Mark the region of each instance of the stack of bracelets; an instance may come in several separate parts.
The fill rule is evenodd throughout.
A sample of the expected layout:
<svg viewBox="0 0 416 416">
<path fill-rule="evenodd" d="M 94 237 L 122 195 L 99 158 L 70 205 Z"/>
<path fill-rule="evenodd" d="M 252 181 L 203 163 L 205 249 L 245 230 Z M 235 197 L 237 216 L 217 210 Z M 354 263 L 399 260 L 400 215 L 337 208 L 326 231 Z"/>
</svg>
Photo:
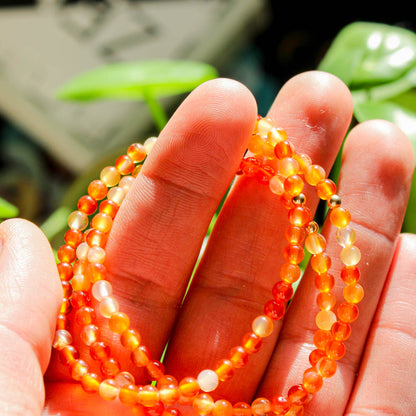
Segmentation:
<svg viewBox="0 0 416 416">
<path fill-rule="evenodd" d="M 288 213 L 289 224 L 285 232 L 287 243 L 283 255 L 285 261 L 280 270 L 280 278 L 275 284 L 261 314 L 254 318 L 247 333 L 242 336 L 240 345 L 231 348 L 227 357 L 218 360 L 215 366 L 179 380 L 165 373 L 163 363 L 152 358 L 148 348 L 142 342 L 142 334 L 130 326 L 130 318 L 119 309 L 119 303 L 112 295 L 112 285 L 107 279 L 105 246 L 113 221 L 122 202 L 156 139 L 152 137 L 143 143 L 132 144 L 124 155 L 117 159 L 114 166 L 104 167 L 99 178 L 88 185 L 88 193 L 78 200 L 78 209 L 70 214 L 64 244 L 58 250 L 58 269 L 64 296 L 57 322 L 54 346 L 72 378 L 80 383 L 84 391 L 97 393 L 105 400 L 118 400 L 143 415 L 179 416 L 181 412 L 176 406 L 190 406 L 198 415 L 230 416 L 303 415 L 305 406 L 322 387 L 324 379 L 332 377 L 337 370 L 337 363 L 345 354 L 345 342 L 351 334 L 351 323 L 357 319 L 359 311 L 357 305 L 365 293 L 358 282 L 360 275 L 357 265 L 360 259 L 360 251 L 355 245 L 355 232 L 349 225 L 351 217 L 349 211 L 343 207 L 334 182 L 328 178 L 324 169 L 311 161 L 308 155 L 296 152 L 285 131 L 274 126 L 271 119 L 259 117 L 248 145 L 250 156 L 243 158 L 237 174 L 251 177 L 270 188 L 271 192 L 279 196 Z M 235 371 L 245 366 L 250 356 L 261 349 L 263 339 L 272 333 L 275 322 L 283 318 L 294 291 L 292 286 L 301 276 L 300 262 L 304 259 L 304 248 L 311 254 L 310 265 L 315 272 L 315 285 L 318 292 L 316 300 L 319 311 L 316 316 L 317 328 L 313 338 L 315 349 L 309 354 L 309 365 L 299 383 L 290 387 L 286 393 L 269 398 L 259 397 L 250 403 L 242 402 L 232 403 L 224 399 L 214 400 L 211 394 L 219 384 L 232 378 Z M 335 277 L 330 273 L 331 259 L 326 252 L 326 241 L 305 202 L 305 196 L 302 192 L 305 184 L 313 185 L 320 199 L 325 200 L 329 208 L 329 220 L 336 229 L 336 241 L 341 247 L 340 256 L 343 266 L 340 276 L 345 284 L 342 302 L 337 306 L 333 290 Z M 100 339 L 100 329 L 97 325 L 97 314 L 107 319 L 105 323 L 114 334 L 119 334 L 120 343 L 131 355 L 131 361 L 135 366 L 146 369 L 151 381 L 146 385 L 138 385 L 130 372 L 124 371 L 108 345 Z M 81 359 L 71 331 L 74 322 L 80 329 L 79 339 L 89 350 L 92 362 Z M 93 363 L 100 371 L 92 371 Z"/>
</svg>

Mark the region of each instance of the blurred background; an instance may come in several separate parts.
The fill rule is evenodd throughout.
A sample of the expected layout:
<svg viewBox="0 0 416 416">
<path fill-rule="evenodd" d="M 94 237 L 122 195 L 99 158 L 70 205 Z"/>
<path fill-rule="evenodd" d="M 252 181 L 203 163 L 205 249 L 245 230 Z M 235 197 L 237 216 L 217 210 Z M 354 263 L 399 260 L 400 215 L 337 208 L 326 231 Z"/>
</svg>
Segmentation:
<svg viewBox="0 0 416 416">
<path fill-rule="evenodd" d="M 80 178 L 93 171 L 98 174 L 98 166 L 114 156 L 129 143 L 157 133 L 146 105 L 141 102 L 119 101 L 101 101 L 84 104 L 59 100 L 55 96 L 57 89 L 80 73 L 113 62 L 133 61 L 161 58 L 195 60 L 212 64 L 221 76 L 237 79 L 249 87 L 258 100 L 260 113 L 265 114 L 281 85 L 297 73 L 316 68 L 338 32 L 352 21 L 364 21 L 385 23 L 415 31 L 415 20 L 407 8 L 380 7 L 368 11 L 351 6 L 346 10 L 319 10 L 316 5 L 301 6 L 296 2 L 257 0 L 6 0 L 0 0 L 0 196 L 18 207 L 20 216 L 41 224 L 82 185 Z M 164 103 L 168 116 L 185 96 L 179 95 Z"/>
</svg>

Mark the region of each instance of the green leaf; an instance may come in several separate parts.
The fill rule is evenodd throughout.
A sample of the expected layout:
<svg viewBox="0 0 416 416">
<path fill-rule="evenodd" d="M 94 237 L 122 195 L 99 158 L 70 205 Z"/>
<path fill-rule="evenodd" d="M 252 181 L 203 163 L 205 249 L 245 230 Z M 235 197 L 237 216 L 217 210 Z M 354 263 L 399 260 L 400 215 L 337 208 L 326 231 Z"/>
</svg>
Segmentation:
<svg viewBox="0 0 416 416">
<path fill-rule="evenodd" d="M 344 81 L 352 89 L 394 81 L 401 77 L 409 70 L 416 65 L 416 34 L 403 28 L 378 23 L 364 22 L 355 22 L 342 29 L 334 40 L 320 64 L 319 69 L 334 74 Z"/>
<path fill-rule="evenodd" d="M 4 218 L 2 219 L 15 217 L 17 216 L 19 212 L 18 208 L 7 201 L 1 198 L 0 199 L 0 218 Z"/>
<path fill-rule="evenodd" d="M 176 95 L 190 91 L 203 82 L 216 77 L 218 72 L 211 66 L 204 63 L 192 61 L 164 60 L 152 60 L 148 61 L 113 63 L 84 73 L 72 80 L 58 91 L 58 97 L 67 100 L 78 100 L 83 101 L 101 99 L 112 99 L 145 100 L 150 96 L 155 98 Z"/>
</svg>

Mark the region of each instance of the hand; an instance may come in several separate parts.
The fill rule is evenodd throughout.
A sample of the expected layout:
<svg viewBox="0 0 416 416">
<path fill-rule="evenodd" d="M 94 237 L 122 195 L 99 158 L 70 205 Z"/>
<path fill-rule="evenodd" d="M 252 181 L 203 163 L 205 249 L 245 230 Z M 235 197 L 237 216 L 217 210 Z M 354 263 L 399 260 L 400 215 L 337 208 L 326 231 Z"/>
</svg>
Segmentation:
<svg viewBox="0 0 416 416">
<path fill-rule="evenodd" d="M 247 145 L 257 114 L 255 101 L 246 89 L 235 81 L 213 80 L 199 87 L 185 100 L 165 128 L 117 216 L 106 248 L 107 260 L 115 295 L 155 358 L 159 357 L 168 338 L 169 346 L 165 361 L 166 372 L 179 379 L 213 366 L 218 359 L 223 358 L 250 328 L 253 318 L 262 313 L 264 302 L 271 298 L 270 288 L 278 278 L 285 241 L 283 236 L 287 223 L 287 213 L 267 187 L 249 178 L 239 177 L 227 197 L 183 307 L 181 301 L 211 218 L 234 176 Z M 406 415 L 415 413 L 416 403 L 412 381 L 416 368 L 416 322 L 415 236 L 400 234 L 414 166 L 413 152 L 409 141 L 399 129 L 384 121 L 370 121 L 357 126 L 350 133 L 345 145 L 339 189 L 343 205 L 350 210 L 362 258 L 360 263 L 361 279 L 366 295 L 359 305 L 360 315 L 346 344 L 348 353 L 338 364 L 337 375 L 324 381 L 324 386 L 307 406 L 306 415 L 356 416 L 392 414 Z M 61 289 L 52 254 L 46 239 L 35 226 L 25 220 L 8 220 L 0 225 L 1 244 L 0 267 L 0 407 L 2 415 L 131 415 L 132 411 L 119 403 L 105 401 L 98 396 L 85 393 L 78 384 L 72 382 L 54 352 L 49 362 L 57 312 L 61 302 Z M 233 401 L 249 401 L 258 396 L 272 397 L 301 382 L 303 371 L 309 366 L 308 357 L 313 348 L 312 337 L 316 329 L 314 272 L 308 268 L 283 322 L 276 324 L 274 333 L 265 339 L 261 351 L 251 356 L 247 366 L 237 371 L 232 379 L 221 384 L 218 393 Z M 327 74 L 312 71 L 293 78 L 280 91 L 268 115 L 288 133 L 295 146 L 329 171 L 351 120 L 352 102 L 348 89 L 337 79 Z M 333 237 L 333 227 L 324 225 L 335 276 L 341 267 L 338 257 L 339 249 Z M 128 356 L 103 329 L 102 335 L 116 355 L 121 354 L 123 366 L 134 371 Z M 316 207 L 317 197 L 306 191 L 309 206 Z M 336 281 L 337 295 L 342 297 L 343 282 Z"/>
</svg>

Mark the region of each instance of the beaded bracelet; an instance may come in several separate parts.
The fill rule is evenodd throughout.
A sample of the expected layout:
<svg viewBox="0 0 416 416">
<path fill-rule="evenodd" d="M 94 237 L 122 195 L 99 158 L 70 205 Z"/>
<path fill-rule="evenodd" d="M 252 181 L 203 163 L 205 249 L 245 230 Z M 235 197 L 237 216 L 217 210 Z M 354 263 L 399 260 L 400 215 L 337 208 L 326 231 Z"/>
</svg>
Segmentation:
<svg viewBox="0 0 416 416">
<path fill-rule="evenodd" d="M 104 400 L 118 400 L 143 415 L 177 416 L 181 413 L 175 405 L 191 406 L 198 415 L 230 416 L 303 415 L 305 406 L 322 387 L 324 379 L 332 377 L 336 373 L 337 363 L 346 353 L 345 342 L 351 334 L 351 323 L 358 318 L 358 304 L 364 296 L 364 290 L 358 282 L 361 274 L 357 266 L 360 260 L 360 250 L 355 245 L 355 232 L 349 225 L 351 218 L 349 211 L 343 207 L 334 182 L 327 177 L 324 169 L 311 161 L 308 155 L 296 152 L 285 131 L 274 126 L 272 120 L 259 116 L 248 144 L 249 155 L 242 160 L 236 175 L 246 175 L 269 187 L 272 193 L 277 195 L 288 212 L 289 224 L 285 232 L 287 244 L 283 252 L 284 262 L 280 270 L 280 278 L 272 287 L 270 300 L 266 301 L 263 312 L 253 319 L 250 330 L 242 336 L 240 345 L 231 348 L 227 357 L 218 360 L 212 369 L 203 369 L 198 375 L 185 377 L 181 380 L 166 374 L 162 363 L 152 358 L 149 349 L 143 344 L 140 332 L 130 326 L 129 317 L 119 309 L 119 304 L 112 294 L 112 285 L 107 279 L 105 246 L 113 221 L 122 202 L 156 140 L 154 137 L 128 147 L 127 152 L 117 159 L 114 166 L 107 166 L 101 171 L 100 178 L 91 182 L 88 187 L 88 193 L 78 200 L 78 209 L 70 214 L 64 244 L 58 250 L 58 269 L 64 295 L 56 326 L 56 334 L 53 346 L 58 352 L 62 363 L 67 366 L 71 377 L 80 383 L 85 391 L 98 393 Z M 313 338 L 315 349 L 309 354 L 309 366 L 304 372 L 302 381 L 288 389 L 287 393 L 270 398 L 258 397 L 250 403 L 238 402 L 233 404 L 224 399 L 214 401 L 211 394 L 219 384 L 232 378 L 236 370 L 245 366 L 250 356 L 261 349 L 263 339 L 273 333 L 274 323 L 284 317 L 287 303 L 291 300 L 294 292 L 293 286 L 301 277 L 300 264 L 304 257 L 304 248 L 311 254 L 310 265 L 315 272 L 315 285 L 318 291 L 316 301 L 319 311 L 316 316 L 317 329 Z M 346 283 L 343 292 L 344 300 L 337 306 L 333 289 L 336 278 L 330 273 L 331 259 L 326 252 L 326 241 L 306 204 L 306 198 L 302 192 L 306 184 L 314 186 L 319 199 L 327 201 L 330 222 L 337 228 L 335 239 L 341 247 L 340 258 L 344 265 L 339 277 Z M 124 371 L 108 345 L 100 339 L 100 329 L 96 322 L 97 313 L 106 319 L 106 323 L 112 332 L 119 335 L 121 345 L 130 353 L 132 363 L 139 368 L 145 368 L 152 383 L 137 386 L 134 376 L 129 371 Z M 71 318 L 81 327 L 80 342 L 87 346 L 92 360 L 99 364 L 100 374 L 92 370 L 92 365 L 81 359 L 71 333 Z"/>
</svg>

